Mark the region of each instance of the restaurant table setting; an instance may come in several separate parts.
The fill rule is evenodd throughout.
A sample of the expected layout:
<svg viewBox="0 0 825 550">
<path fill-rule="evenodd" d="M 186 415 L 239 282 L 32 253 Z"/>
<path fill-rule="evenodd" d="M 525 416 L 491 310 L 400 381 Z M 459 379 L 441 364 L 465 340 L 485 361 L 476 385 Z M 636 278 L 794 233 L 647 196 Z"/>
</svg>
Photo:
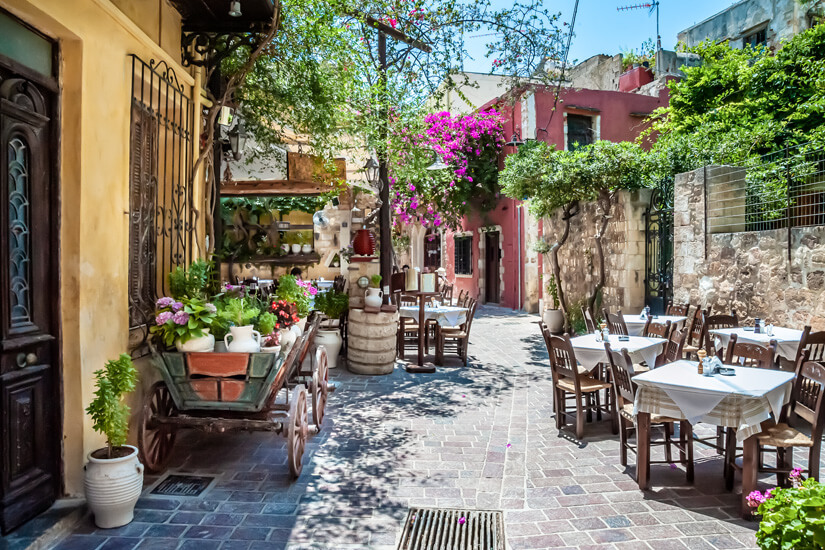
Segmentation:
<svg viewBox="0 0 825 550">
<path fill-rule="evenodd" d="M 641 336 L 647 323 L 648 317 L 643 314 L 623 314 L 623 319 L 630 336 Z M 680 329 L 684 327 L 687 316 L 679 316 L 659 315 L 650 317 L 651 322 L 664 324 L 669 321 L 672 326 L 676 326 Z"/>
<path fill-rule="evenodd" d="M 803 332 L 796 329 L 767 325 L 764 330 L 756 331 L 755 327 L 745 327 L 713 329 L 708 332 L 714 337 L 717 348 L 722 349 L 726 348 L 733 334 L 737 334 L 737 341 L 764 345 L 768 345 L 771 340 L 777 340 L 777 355 L 791 361 L 795 360 Z"/>
<path fill-rule="evenodd" d="M 614 351 L 618 351 L 626 348 L 632 360 L 636 363 L 643 362 L 651 368 L 653 368 L 657 356 L 660 355 L 667 341 L 661 338 L 634 336 L 624 337 L 617 335 L 610 335 L 608 341 Z M 570 339 L 577 360 L 584 369 L 591 372 L 600 363 L 608 362 L 603 339 L 597 337 L 593 334 L 586 334 Z"/>
<path fill-rule="evenodd" d="M 435 320 L 439 326 L 446 327 L 454 327 L 462 324 L 466 322 L 469 309 L 463 307 L 439 305 L 437 306 L 425 306 L 424 314 L 425 320 Z M 402 317 L 419 319 L 419 308 L 416 304 L 415 306 L 400 306 L 399 311 Z"/>
</svg>

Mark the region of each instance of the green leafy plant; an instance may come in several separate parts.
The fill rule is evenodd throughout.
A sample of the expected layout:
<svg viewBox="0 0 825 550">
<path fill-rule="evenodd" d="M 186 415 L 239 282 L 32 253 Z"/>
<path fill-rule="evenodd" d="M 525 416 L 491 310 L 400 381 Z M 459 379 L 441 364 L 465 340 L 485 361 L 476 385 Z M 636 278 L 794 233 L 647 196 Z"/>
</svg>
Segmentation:
<svg viewBox="0 0 825 550">
<path fill-rule="evenodd" d="M 542 238 L 535 240 L 531 245 L 531 249 L 535 252 L 539 254 L 547 254 L 551 249 L 551 247 L 547 241 Z"/>
<path fill-rule="evenodd" d="M 324 292 L 319 292 L 315 298 L 315 307 L 324 314 L 331 320 L 337 320 L 349 309 L 349 294 L 336 292 L 332 290 Z"/>
<path fill-rule="evenodd" d="M 244 326 L 253 324 L 260 314 L 260 309 L 255 306 L 254 300 L 243 297 L 241 298 L 228 298 L 223 302 L 222 307 L 218 314 L 222 319 L 236 326 Z"/>
<path fill-rule="evenodd" d="M 370 277 L 370 283 L 371 287 L 376 288 L 380 288 L 381 283 L 382 279 L 381 275 L 375 274 Z"/>
<path fill-rule="evenodd" d="M 184 343 L 194 338 L 203 337 L 205 329 L 209 329 L 217 313 L 216 306 L 200 298 L 184 298 L 178 301 L 170 297 L 162 297 L 157 302 L 155 325 L 150 328 L 150 332 L 159 336 L 165 345 L 172 346 L 177 339 Z"/>
<path fill-rule="evenodd" d="M 139 375 L 129 355 L 122 353 L 118 359 L 108 361 L 104 368 L 95 372 L 95 379 L 96 387 L 94 400 L 87 407 L 86 412 L 92 418 L 94 430 L 105 435 L 107 439 L 107 458 L 114 458 L 114 448 L 123 446 L 127 440 L 130 408 L 122 400 L 123 395 L 134 390 Z"/>
<path fill-rule="evenodd" d="M 273 313 L 266 311 L 259 315 L 256 324 L 256 329 L 264 336 L 272 334 L 275 330 L 275 326 L 277 322 L 277 319 Z"/>
<path fill-rule="evenodd" d="M 275 295 L 280 300 L 295 303 L 299 317 L 307 317 L 311 309 L 311 294 L 307 286 L 301 285 L 293 275 L 283 275 L 278 280 L 278 285 Z"/>
<path fill-rule="evenodd" d="M 392 241 L 393 247 L 396 251 L 401 252 L 406 251 L 409 247 L 411 241 L 409 235 L 392 235 Z"/>
<path fill-rule="evenodd" d="M 551 302 L 546 305 L 551 305 L 553 306 L 548 309 L 558 309 L 559 303 L 558 289 L 555 277 L 552 274 L 548 279 L 546 285 L 546 296 L 550 298 Z"/>
<path fill-rule="evenodd" d="M 206 260 L 199 259 L 192 262 L 188 269 L 185 269 L 181 266 L 176 267 L 168 276 L 169 285 L 171 296 L 177 299 L 187 298 L 200 298 L 205 299 L 207 295 L 206 291 L 212 275 L 213 263 Z"/>
<path fill-rule="evenodd" d="M 747 496 L 749 506 L 758 508 L 758 513 L 762 516 L 756 538 L 760 548 L 764 550 L 822 550 L 825 546 L 825 485 L 812 478 L 801 481 L 801 469 L 794 469 L 790 475 L 793 487 L 787 488 L 777 488 L 764 492 L 754 491 Z"/>
</svg>

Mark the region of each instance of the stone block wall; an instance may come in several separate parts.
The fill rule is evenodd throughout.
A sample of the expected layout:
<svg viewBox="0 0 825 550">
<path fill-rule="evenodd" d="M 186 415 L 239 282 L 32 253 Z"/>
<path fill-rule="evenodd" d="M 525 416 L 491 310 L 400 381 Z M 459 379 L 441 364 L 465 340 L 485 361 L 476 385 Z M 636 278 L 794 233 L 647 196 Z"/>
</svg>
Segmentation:
<svg viewBox="0 0 825 550">
<path fill-rule="evenodd" d="M 734 311 L 748 323 L 756 316 L 775 324 L 801 329 L 805 325 L 811 325 L 814 330 L 825 330 L 825 226 L 795 227 L 790 232 L 790 260 L 788 254 L 788 229 L 726 233 L 706 234 L 705 201 L 706 168 L 676 176 L 674 206 L 674 301 L 711 306 L 714 312 Z"/>
<path fill-rule="evenodd" d="M 645 189 L 631 192 L 623 191 L 617 194 L 603 242 L 605 257 L 606 279 L 603 296 L 603 307 L 626 312 L 638 312 L 644 305 L 645 241 L 645 224 L 644 213 L 650 201 L 650 190 Z M 580 213 L 572 218 L 569 239 L 559 252 L 563 284 L 570 307 L 578 307 L 579 303 L 589 297 L 598 277 L 597 258 L 594 239 L 601 217 L 596 203 L 581 204 Z M 560 211 L 545 219 L 543 232 L 545 240 L 552 245 L 563 230 L 564 225 Z M 552 276 L 552 262 L 549 254 L 543 254 L 543 278 Z"/>
</svg>

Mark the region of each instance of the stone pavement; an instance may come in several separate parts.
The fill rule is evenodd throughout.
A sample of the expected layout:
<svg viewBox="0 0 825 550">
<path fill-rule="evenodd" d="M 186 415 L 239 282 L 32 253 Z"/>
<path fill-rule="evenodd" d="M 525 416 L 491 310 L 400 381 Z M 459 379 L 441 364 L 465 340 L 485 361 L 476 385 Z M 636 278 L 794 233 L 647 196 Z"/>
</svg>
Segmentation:
<svg viewBox="0 0 825 550">
<path fill-rule="evenodd" d="M 253 550 L 294 548 L 355 548 L 394 549 L 409 505 L 504 510 L 508 548 L 692 549 L 755 548 L 754 523 L 738 520 L 738 497 L 723 489 L 721 458 L 697 444 L 696 484 L 686 485 L 683 468 L 652 466 L 653 489 L 642 494 L 634 481 L 635 469 L 620 467 L 618 437 L 610 434 L 609 421 L 587 425 L 585 440 L 577 441 L 569 432 L 556 430 L 552 413 L 550 374 L 545 347 L 533 316 L 516 314 L 504 309 L 483 307 L 473 325 L 470 367 L 439 368 L 437 373 L 412 375 L 399 368 L 386 377 L 355 376 L 340 368 L 332 374 L 342 385 L 331 397 L 323 432 L 310 437 L 302 478 L 291 483 L 286 468 L 285 438 L 270 434 L 205 435 L 192 431 L 180 437 L 170 471 L 217 475 L 217 481 L 199 498 L 168 498 L 143 495 L 133 523 L 117 530 L 96 530 L 89 519 L 57 547 L 62 550 L 87 549 L 196 549 Z M 146 478 L 147 489 L 160 478 Z"/>
</svg>

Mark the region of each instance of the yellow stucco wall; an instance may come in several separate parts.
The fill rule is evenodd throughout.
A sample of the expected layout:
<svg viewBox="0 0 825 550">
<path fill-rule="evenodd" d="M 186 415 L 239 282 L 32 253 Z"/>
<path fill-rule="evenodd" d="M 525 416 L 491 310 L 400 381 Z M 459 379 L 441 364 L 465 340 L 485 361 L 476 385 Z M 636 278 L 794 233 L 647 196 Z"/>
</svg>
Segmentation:
<svg viewBox="0 0 825 550">
<path fill-rule="evenodd" d="M 104 439 L 91 429 L 91 423 L 83 411 L 93 396 L 93 374 L 106 360 L 126 351 L 128 338 L 128 179 L 131 71 L 129 54 L 135 54 L 146 61 L 165 59 L 176 71 L 180 82 L 187 86 L 190 97 L 194 78 L 180 65 L 180 16 L 163 0 L 0 0 L 0 6 L 45 34 L 57 39 L 60 45 L 61 121 L 60 181 L 61 205 L 60 257 L 64 415 L 64 473 L 66 494 L 82 494 L 82 467 L 87 453 L 101 446 Z M 137 403 L 141 398 L 139 390 L 130 402 Z"/>
</svg>

